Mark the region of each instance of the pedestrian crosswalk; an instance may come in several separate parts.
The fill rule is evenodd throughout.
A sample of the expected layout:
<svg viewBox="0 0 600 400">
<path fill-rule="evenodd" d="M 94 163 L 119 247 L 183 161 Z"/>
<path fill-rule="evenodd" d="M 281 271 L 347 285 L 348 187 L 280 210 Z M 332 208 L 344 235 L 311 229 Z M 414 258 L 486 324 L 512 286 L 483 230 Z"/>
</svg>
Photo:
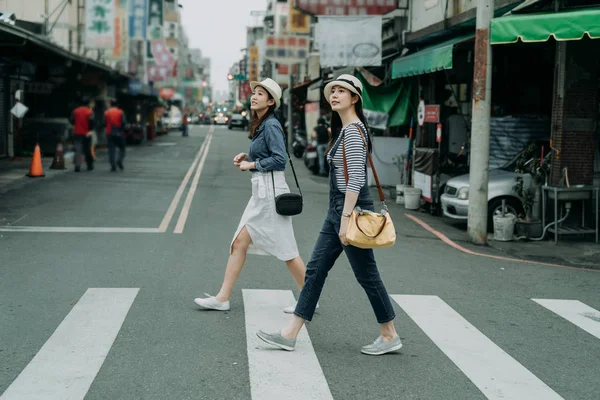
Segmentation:
<svg viewBox="0 0 600 400">
<path fill-rule="evenodd" d="M 92 288 L 87 290 L 37 353 L 13 382 L 5 388 L 0 400 L 35 400 L 84 399 L 104 363 L 111 363 L 110 350 L 124 323 L 140 289 L 136 288 Z M 551 400 L 576 397 L 569 393 L 560 393 L 564 388 L 553 387 L 553 382 L 541 379 L 519 362 L 511 352 L 495 343 L 470 322 L 468 316 L 462 315 L 439 296 L 394 294 L 390 297 L 429 339 L 460 371 L 480 392 L 472 394 L 473 398 L 528 400 L 533 399 Z M 242 289 L 246 343 L 233 343 L 247 354 L 251 399 L 300 399 L 323 400 L 336 398 L 319 358 L 324 356 L 316 351 L 307 329 L 302 329 L 293 353 L 271 349 L 256 337 L 257 330 L 275 331 L 285 325 L 290 317 L 281 310 L 295 301 L 291 291 Z M 552 324 L 571 324 L 580 329 L 582 333 L 600 339 L 600 311 L 578 300 L 534 298 L 522 300 L 538 304 L 532 309 L 552 317 Z M 399 370 L 407 359 L 402 355 L 397 360 Z M 351 368 L 367 368 L 363 365 L 355 364 Z M 444 398 L 459 398 L 449 394 Z M 203 319 L 202 313 L 193 317 Z M 401 331 L 403 323 L 397 322 Z"/>
</svg>

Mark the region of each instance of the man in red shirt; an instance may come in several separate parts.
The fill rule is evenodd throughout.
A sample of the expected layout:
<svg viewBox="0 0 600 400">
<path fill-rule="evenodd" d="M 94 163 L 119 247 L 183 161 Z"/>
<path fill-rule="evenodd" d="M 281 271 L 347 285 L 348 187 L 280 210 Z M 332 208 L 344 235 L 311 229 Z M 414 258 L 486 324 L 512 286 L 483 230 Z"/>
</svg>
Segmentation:
<svg viewBox="0 0 600 400">
<path fill-rule="evenodd" d="M 82 153 L 84 153 L 88 171 L 93 170 L 93 158 L 91 152 L 92 133 L 94 117 L 93 110 L 88 106 L 89 102 L 87 100 L 83 100 L 80 106 L 73 110 L 71 120 L 74 126 L 75 163 L 75 172 L 80 172 L 81 168 L 81 161 Z"/>
<path fill-rule="evenodd" d="M 116 101 L 111 101 L 112 107 L 105 111 L 106 132 L 108 143 L 109 160 L 111 167 L 111 171 L 115 172 L 117 166 L 122 170 L 124 169 L 123 162 L 125 155 L 126 144 L 125 139 L 125 131 L 127 123 L 123 110 L 119 107 Z M 119 148 L 119 154 L 117 159 L 115 161 L 116 152 L 116 148 Z"/>
</svg>

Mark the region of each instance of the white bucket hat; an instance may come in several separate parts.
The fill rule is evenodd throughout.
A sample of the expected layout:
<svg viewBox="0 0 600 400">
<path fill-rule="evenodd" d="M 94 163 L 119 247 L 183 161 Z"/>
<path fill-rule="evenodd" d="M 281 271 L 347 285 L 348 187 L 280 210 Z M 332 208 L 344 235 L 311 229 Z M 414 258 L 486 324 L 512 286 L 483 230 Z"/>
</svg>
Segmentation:
<svg viewBox="0 0 600 400">
<path fill-rule="evenodd" d="M 260 82 L 254 81 L 250 82 L 250 86 L 253 92 L 257 86 L 263 87 L 274 99 L 276 104 L 276 109 L 280 108 L 281 102 L 282 90 L 280 86 L 271 78 L 267 78 Z"/>
<path fill-rule="evenodd" d="M 358 96 L 362 103 L 362 96 L 363 86 L 359 79 L 352 75 L 348 74 L 343 74 L 336 79 L 332 81 L 327 84 L 324 90 L 324 94 L 327 101 L 330 102 L 331 89 L 335 86 L 339 86 L 347 89 Z"/>
</svg>

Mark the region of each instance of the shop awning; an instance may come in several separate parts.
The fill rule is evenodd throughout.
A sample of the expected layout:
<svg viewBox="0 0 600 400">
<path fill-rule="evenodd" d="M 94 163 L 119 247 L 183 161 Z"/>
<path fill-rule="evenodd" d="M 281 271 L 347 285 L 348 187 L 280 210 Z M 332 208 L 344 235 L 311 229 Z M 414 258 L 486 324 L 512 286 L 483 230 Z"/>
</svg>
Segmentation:
<svg viewBox="0 0 600 400">
<path fill-rule="evenodd" d="M 117 72 L 110 67 L 106 65 L 88 58 L 71 52 L 35 34 L 17 26 L 13 26 L 5 23 L 0 23 L 0 48 L 4 57 L 20 57 L 26 59 L 42 59 L 47 62 L 49 58 L 70 60 L 86 66 L 92 67 L 97 70 L 112 75 L 117 75 Z"/>
<path fill-rule="evenodd" d="M 493 19 L 491 25 L 491 44 L 505 44 L 514 43 L 520 40 L 524 42 L 545 42 L 551 37 L 558 41 L 579 40 L 586 36 L 592 39 L 600 38 L 600 8 L 592 8 L 552 13 L 543 13 L 512 15 Z"/>
<path fill-rule="evenodd" d="M 396 59 L 392 65 L 392 79 L 418 75 L 449 69 L 453 68 L 453 49 L 456 44 L 474 39 L 474 34 L 461 36 L 426 48 L 410 55 Z"/>
<path fill-rule="evenodd" d="M 293 85 L 292 91 L 296 91 L 300 89 L 308 90 L 310 87 L 311 86 L 318 81 L 319 81 L 322 79 L 319 77 L 317 78 L 300 83 L 299 83 L 294 86 Z"/>
</svg>

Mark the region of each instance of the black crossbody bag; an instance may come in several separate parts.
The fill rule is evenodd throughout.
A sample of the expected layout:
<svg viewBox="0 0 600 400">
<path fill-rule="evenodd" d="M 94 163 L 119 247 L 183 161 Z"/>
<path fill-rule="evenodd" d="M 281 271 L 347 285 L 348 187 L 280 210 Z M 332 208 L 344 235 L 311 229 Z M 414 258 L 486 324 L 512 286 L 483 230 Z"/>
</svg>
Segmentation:
<svg viewBox="0 0 600 400">
<path fill-rule="evenodd" d="M 276 212 L 280 215 L 285 216 L 292 216 L 300 214 L 303 209 L 303 199 L 302 194 L 293 164 L 292 159 L 286 147 L 286 151 L 289 161 L 299 193 L 300 194 L 292 193 L 286 193 L 276 196 L 275 197 Z M 275 194 L 275 184 L 273 171 L 271 171 L 274 192 Z"/>
</svg>

